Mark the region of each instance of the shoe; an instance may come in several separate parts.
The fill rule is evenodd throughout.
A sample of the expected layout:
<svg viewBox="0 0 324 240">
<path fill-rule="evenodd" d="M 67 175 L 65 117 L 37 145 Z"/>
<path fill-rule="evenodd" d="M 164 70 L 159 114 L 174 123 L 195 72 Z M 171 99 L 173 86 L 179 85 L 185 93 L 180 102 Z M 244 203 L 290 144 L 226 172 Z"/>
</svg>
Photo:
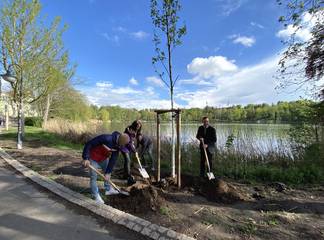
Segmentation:
<svg viewBox="0 0 324 240">
<path fill-rule="evenodd" d="M 120 193 L 116 190 L 117 189 L 111 188 L 109 189 L 111 190 L 107 190 L 105 191 L 105 195 L 115 195 Z"/>
<path fill-rule="evenodd" d="M 95 197 L 95 202 L 98 204 L 104 204 L 105 202 L 104 201 L 99 194 Z"/>
<path fill-rule="evenodd" d="M 127 185 L 130 186 L 136 183 L 136 179 L 135 181 L 134 177 L 130 176 L 131 177 L 128 177 L 127 181 Z"/>
</svg>

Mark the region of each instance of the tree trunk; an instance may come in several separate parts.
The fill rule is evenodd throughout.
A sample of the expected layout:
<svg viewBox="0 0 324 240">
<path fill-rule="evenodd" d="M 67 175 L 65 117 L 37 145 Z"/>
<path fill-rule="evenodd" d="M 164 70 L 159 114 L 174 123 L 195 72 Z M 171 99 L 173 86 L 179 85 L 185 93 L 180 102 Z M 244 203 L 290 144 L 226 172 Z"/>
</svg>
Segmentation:
<svg viewBox="0 0 324 240">
<path fill-rule="evenodd" d="M 50 105 L 50 94 L 48 94 L 46 99 L 46 103 L 45 110 L 43 117 L 43 127 L 46 126 L 48 118 Z"/>
<path fill-rule="evenodd" d="M 174 116 L 173 118 L 174 113 L 172 111 L 171 113 L 171 142 L 172 146 L 171 167 L 171 177 L 175 177 L 175 145 L 175 131 Z M 171 109 L 175 108 L 174 107 L 173 96 L 173 90 L 172 88 L 171 95 Z"/>
</svg>

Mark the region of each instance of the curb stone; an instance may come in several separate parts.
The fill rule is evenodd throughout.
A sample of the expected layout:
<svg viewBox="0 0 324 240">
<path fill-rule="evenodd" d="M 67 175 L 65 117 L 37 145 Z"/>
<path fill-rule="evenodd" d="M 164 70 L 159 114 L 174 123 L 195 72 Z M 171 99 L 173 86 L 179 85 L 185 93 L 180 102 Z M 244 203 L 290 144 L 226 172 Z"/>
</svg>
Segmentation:
<svg viewBox="0 0 324 240">
<path fill-rule="evenodd" d="M 194 240 L 194 239 L 184 234 L 178 233 L 170 229 L 152 223 L 148 221 L 112 207 L 107 205 L 99 205 L 95 203 L 95 201 L 84 196 L 79 193 L 75 192 L 52 180 L 41 175 L 25 166 L 13 158 L 0 147 L 0 157 L 11 166 L 27 178 L 73 204 L 77 205 L 86 209 L 97 215 L 109 220 L 117 224 L 125 227 L 146 237 L 157 240 L 170 240 L 174 239 L 181 240 Z"/>
</svg>

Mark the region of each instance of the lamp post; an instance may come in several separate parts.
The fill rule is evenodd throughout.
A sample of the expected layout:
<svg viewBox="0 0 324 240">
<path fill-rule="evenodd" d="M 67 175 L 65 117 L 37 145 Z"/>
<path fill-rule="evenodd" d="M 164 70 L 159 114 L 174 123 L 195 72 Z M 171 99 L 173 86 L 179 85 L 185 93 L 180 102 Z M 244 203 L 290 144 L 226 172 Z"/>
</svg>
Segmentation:
<svg viewBox="0 0 324 240">
<path fill-rule="evenodd" d="M 18 84 L 18 82 L 17 81 L 19 80 L 19 85 L 18 85 L 19 91 L 18 111 L 18 124 L 17 143 L 17 149 L 22 149 L 22 128 L 23 124 L 22 120 L 23 110 L 23 96 L 22 92 L 23 88 L 23 78 L 22 69 L 20 65 L 18 64 L 10 64 L 7 71 L 5 74 L 1 74 L 0 76 L 6 81 L 12 84 L 16 83 Z M 20 71 L 20 76 L 18 80 L 18 78 L 12 74 L 10 70 L 12 66 L 16 66 L 18 67 Z"/>
</svg>

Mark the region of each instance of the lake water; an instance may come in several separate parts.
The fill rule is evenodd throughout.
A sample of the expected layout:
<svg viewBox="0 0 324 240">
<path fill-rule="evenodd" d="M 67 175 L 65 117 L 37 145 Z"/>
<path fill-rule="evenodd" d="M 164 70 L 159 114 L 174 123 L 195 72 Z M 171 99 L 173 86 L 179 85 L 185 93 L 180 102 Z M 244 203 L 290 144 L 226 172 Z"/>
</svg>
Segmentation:
<svg viewBox="0 0 324 240">
<path fill-rule="evenodd" d="M 219 123 L 215 124 L 210 124 L 216 128 L 217 138 L 217 146 L 220 151 L 224 149 L 229 135 L 234 135 L 233 147 L 236 151 L 243 152 L 247 154 L 253 153 L 256 154 L 266 154 L 270 152 L 275 152 L 291 156 L 291 143 L 288 134 L 288 132 L 290 125 L 286 124 L 248 124 L 226 123 Z M 191 143 L 199 145 L 195 137 L 198 128 L 201 124 L 189 123 L 181 125 L 181 142 L 185 144 Z M 127 124 L 115 122 L 104 124 L 104 131 L 111 132 L 115 130 L 123 132 Z M 152 122 L 144 122 L 142 132 L 154 138 L 156 137 L 156 123 Z M 171 124 L 167 123 L 161 123 L 161 140 L 171 140 Z"/>
</svg>

